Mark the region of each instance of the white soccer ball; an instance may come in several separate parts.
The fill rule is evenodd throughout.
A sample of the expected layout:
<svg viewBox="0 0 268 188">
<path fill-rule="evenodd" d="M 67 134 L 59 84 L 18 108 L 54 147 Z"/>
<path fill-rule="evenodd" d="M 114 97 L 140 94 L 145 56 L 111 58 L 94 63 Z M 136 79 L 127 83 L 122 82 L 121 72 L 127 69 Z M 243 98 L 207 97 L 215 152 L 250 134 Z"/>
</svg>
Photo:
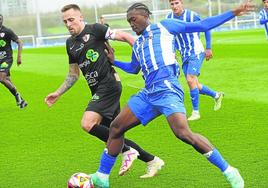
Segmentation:
<svg viewBox="0 0 268 188">
<path fill-rule="evenodd" d="M 88 175 L 84 173 L 78 172 L 80 173 L 76 173 L 72 175 L 68 182 L 67 188 L 94 188 L 93 183 L 89 175 Z"/>
</svg>

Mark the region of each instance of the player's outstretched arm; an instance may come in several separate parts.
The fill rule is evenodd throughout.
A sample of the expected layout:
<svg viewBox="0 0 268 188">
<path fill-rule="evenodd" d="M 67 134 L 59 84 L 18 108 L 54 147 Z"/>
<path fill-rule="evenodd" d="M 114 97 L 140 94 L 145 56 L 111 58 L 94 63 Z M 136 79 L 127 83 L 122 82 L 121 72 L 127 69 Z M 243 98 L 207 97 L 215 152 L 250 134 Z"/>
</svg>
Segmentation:
<svg viewBox="0 0 268 188">
<path fill-rule="evenodd" d="M 254 10 L 256 6 L 252 4 L 251 1 L 246 1 L 246 2 L 242 4 L 237 8 L 235 10 L 226 12 L 222 14 L 215 16 L 209 17 L 201 21 L 195 22 L 181 22 L 177 20 L 167 19 L 166 19 L 160 22 L 167 28 L 167 29 L 170 33 L 174 34 L 185 33 L 200 32 L 204 32 L 212 29 L 220 25 L 221 25 L 230 20 L 236 16 L 239 16 L 250 12 Z"/>
<path fill-rule="evenodd" d="M 126 42 L 131 46 L 133 46 L 133 45 L 135 41 L 134 37 L 130 34 L 129 33 L 117 30 L 116 31 L 114 40 L 116 40 Z"/>
<path fill-rule="evenodd" d="M 140 70 L 141 69 L 139 64 L 133 52 L 132 57 L 132 61 L 129 63 L 125 62 L 121 62 L 116 60 L 115 61 L 114 50 L 108 43 L 104 43 L 106 44 L 106 48 L 105 52 L 107 56 L 107 57 L 112 64 L 117 67 L 123 70 L 128 73 L 134 74 L 138 74 L 138 73 Z"/>
<path fill-rule="evenodd" d="M 261 25 L 266 24 L 268 21 L 268 19 L 260 19 L 259 21 Z"/>
<path fill-rule="evenodd" d="M 70 64 L 69 67 L 69 73 L 66 78 L 65 80 L 58 89 L 54 92 L 47 95 L 45 99 L 45 103 L 50 107 L 58 100 L 60 96 L 73 86 L 75 84 L 79 77 L 80 72 L 79 68 L 77 64 Z"/>
</svg>

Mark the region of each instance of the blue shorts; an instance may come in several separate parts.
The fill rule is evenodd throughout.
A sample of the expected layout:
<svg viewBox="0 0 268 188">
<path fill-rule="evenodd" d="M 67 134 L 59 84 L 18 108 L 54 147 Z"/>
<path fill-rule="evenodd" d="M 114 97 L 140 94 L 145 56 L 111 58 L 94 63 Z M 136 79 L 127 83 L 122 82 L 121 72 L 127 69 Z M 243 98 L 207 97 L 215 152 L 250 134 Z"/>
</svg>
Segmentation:
<svg viewBox="0 0 268 188">
<path fill-rule="evenodd" d="M 140 121 L 144 125 L 145 125 L 155 118 L 162 114 L 166 117 L 174 113 L 186 113 L 184 105 L 184 93 L 177 79 L 172 80 L 174 81 L 165 80 L 158 82 L 154 84 L 149 88 L 145 88 L 141 90 L 137 95 L 132 96 L 128 102 L 129 107 L 134 114 Z"/>
<path fill-rule="evenodd" d="M 184 62 L 183 63 L 182 67 L 185 77 L 189 74 L 199 76 L 200 74 L 201 67 L 204 59 L 205 57 L 205 53 L 203 52 L 197 55 L 192 55 Z"/>
</svg>

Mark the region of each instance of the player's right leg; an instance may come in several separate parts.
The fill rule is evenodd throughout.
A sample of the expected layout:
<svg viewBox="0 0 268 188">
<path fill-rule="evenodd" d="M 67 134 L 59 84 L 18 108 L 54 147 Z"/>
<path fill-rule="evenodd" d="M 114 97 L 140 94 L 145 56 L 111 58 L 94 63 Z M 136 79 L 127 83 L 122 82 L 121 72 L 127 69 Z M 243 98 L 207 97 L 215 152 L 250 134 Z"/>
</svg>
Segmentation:
<svg viewBox="0 0 268 188">
<path fill-rule="evenodd" d="M 192 121 L 200 119 L 199 104 L 199 95 L 198 82 L 198 78 L 197 78 L 200 73 L 201 66 L 204 58 L 204 53 L 201 53 L 197 55 L 191 55 L 186 62 L 184 62 L 182 67 L 183 69 L 184 74 L 186 77 L 187 83 L 189 87 L 190 91 L 190 96 L 193 110 L 191 116 L 187 119 L 190 121 Z"/>
<path fill-rule="evenodd" d="M 244 181 L 240 174 L 239 174 L 238 170 L 230 166 L 221 155 L 217 149 L 213 147 L 207 139 L 201 135 L 192 132 L 189 127 L 184 113 L 176 113 L 171 115 L 167 118 L 167 119 L 173 132 L 177 137 L 178 138 L 184 142 L 193 146 L 198 152 L 202 154 L 207 158 L 209 162 L 219 168 L 233 188 L 243 188 L 244 186 Z"/>
</svg>

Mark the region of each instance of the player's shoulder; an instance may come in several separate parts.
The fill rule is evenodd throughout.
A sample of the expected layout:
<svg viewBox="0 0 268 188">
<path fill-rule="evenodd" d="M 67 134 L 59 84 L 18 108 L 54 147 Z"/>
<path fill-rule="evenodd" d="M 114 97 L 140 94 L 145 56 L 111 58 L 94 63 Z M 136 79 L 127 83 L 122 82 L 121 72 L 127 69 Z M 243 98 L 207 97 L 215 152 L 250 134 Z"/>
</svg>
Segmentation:
<svg viewBox="0 0 268 188">
<path fill-rule="evenodd" d="M 11 32 L 13 31 L 9 28 L 5 26 L 2 26 L 2 27 L 1 31 L 4 32 Z"/>
<path fill-rule="evenodd" d="M 261 9 L 259 13 L 262 14 L 268 14 L 268 10 L 267 12 L 265 8 L 264 8 L 262 9 Z"/>
<path fill-rule="evenodd" d="M 172 17 L 173 13 L 174 12 L 168 12 L 166 15 L 165 19 L 172 18 L 173 16 Z"/>
<path fill-rule="evenodd" d="M 93 31 L 106 30 L 108 27 L 102 24 L 98 23 L 94 23 L 92 24 L 86 24 L 87 31 L 88 30 Z"/>
<path fill-rule="evenodd" d="M 191 14 L 195 16 L 199 16 L 200 15 L 196 12 L 190 9 L 185 9 L 184 13 L 186 13 Z"/>
</svg>

